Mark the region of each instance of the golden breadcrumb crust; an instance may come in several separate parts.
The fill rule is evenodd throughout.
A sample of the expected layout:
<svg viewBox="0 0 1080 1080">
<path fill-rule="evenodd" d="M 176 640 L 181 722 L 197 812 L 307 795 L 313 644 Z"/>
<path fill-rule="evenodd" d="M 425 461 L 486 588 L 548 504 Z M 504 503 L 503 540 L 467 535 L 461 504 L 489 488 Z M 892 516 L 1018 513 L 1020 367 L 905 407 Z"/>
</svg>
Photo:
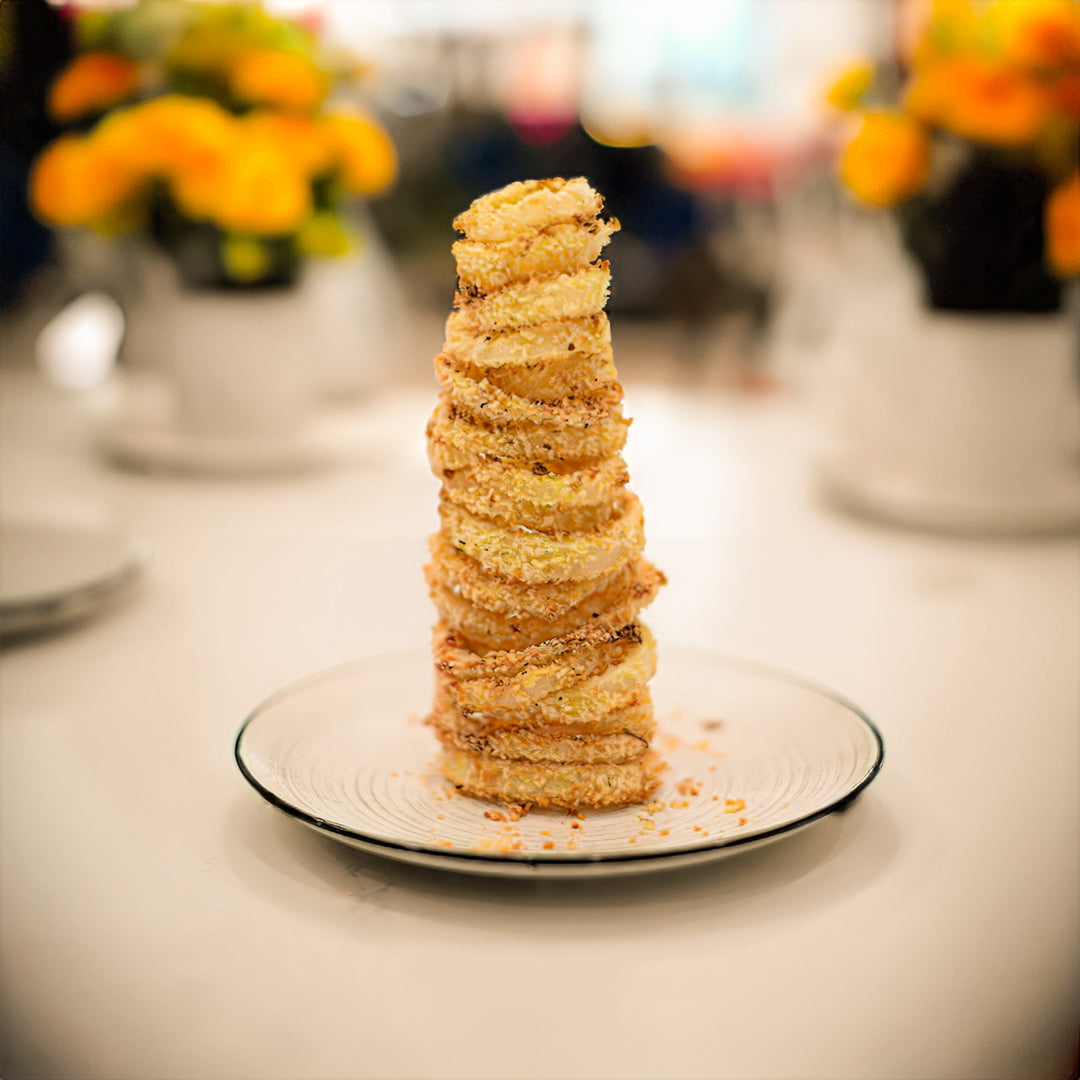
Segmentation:
<svg viewBox="0 0 1080 1080">
<path fill-rule="evenodd" d="M 460 281 L 434 370 L 442 391 L 427 428 L 429 464 L 441 484 L 438 531 L 432 539 L 425 573 L 439 620 L 434 632 L 435 699 L 429 721 L 444 750 L 443 770 L 462 792 L 512 803 L 569 808 L 615 806 L 646 800 L 657 784 L 661 763 L 650 747 L 655 722 L 648 683 L 656 669 L 656 643 L 637 617 L 665 580 L 643 556 L 644 530 L 641 503 L 626 487 L 630 477 L 621 453 L 628 430 L 606 314 L 611 268 L 600 256 L 619 222 L 600 218 L 603 201 L 583 177 L 516 182 L 475 201 L 453 224 L 466 235 L 452 246 Z"/>
</svg>

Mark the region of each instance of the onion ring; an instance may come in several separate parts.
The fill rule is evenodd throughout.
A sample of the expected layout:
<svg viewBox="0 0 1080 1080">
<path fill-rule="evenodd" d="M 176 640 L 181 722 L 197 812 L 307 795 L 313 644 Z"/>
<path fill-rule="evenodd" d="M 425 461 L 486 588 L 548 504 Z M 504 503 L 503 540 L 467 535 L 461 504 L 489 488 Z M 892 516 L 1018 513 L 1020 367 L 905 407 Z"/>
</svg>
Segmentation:
<svg viewBox="0 0 1080 1080">
<path fill-rule="evenodd" d="M 583 176 L 567 180 L 561 178 L 515 182 L 474 201 L 469 208 L 454 219 L 453 227 L 471 240 L 497 243 L 565 221 L 587 221 L 596 218 L 603 206 L 603 199 L 590 186 Z"/>
<path fill-rule="evenodd" d="M 598 587 L 575 605 L 555 614 L 499 613 L 467 599 L 464 590 L 440 582 L 431 565 L 426 568 L 431 595 L 441 621 L 453 627 L 467 648 L 485 653 L 489 650 L 514 651 L 563 637 L 583 627 L 614 629 L 634 621 L 641 609 L 649 603 L 665 580 L 663 575 L 645 559 L 639 559 L 601 580 Z M 506 590 L 511 601 L 530 587 L 507 583 Z M 592 581 L 570 585 L 593 585 Z M 565 588 L 569 585 L 558 585 L 552 588 Z"/>
<path fill-rule="evenodd" d="M 460 240 L 451 245 L 461 286 L 491 291 L 504 287 L 512 282 L 576 271 L 594 262 L 600 255 L 611 236 L 620 226 L 616 219 L 582 224 L 578 222 L 562 222 L 499 242 Z"/>
<path fill-rule="evenodd" d="M 480 333 L 490 329 L 529 326 L 554 320 L 593 317 L 605 307 L 610 280 L 609 266 L 605 261 L 570 274 L 516 283 L 491 293 L 458 292 L 454 305 Z"/>
<path fill-rule="evenodd" d="M 439 532 L 432 536 L 429 546 L 431 557 L 429 580 L 443 585 L 456 596 L 489 612 L 514 617 L 532 617 L 551 622 L 585 601 L 593 600 L 605 609 L 613 598 L 605 590 L 628 587 L 639 578 L 644 559 L 629 562 L 600 577 L 571 582 L 531 584 L 490 574 L 474 559 L 458 550 Z M 595 621 L 585 617 L 583 623 Z"/>
<path fill-rule="evenodd" d="M 593 733 L 571 735 L 524 728 L 505 728 L 474 735 L 442 726 L 438 718 L 433 718 L 432 724 L 440 741 L 446 746 L 509 760 L 521 760 L 534 763 L 569 764 L 620 764 L 636 760 L 646 753 L 649 747 L 648 738 L 623 731 L 605 735 Z"/>
<path fill-rule="evenodd" d="M 590 354 L 602 352 L 611 345 L 610 325 L 606 314 L 602 312 L 588 318 L 554 320 L 536 325 L 494 330 L 478 334 L 474 325 L 464 313 L 456 311 L 447 316 L 443 352 L 461 362 L 487 368 L 543 363 L 560 358 L 575 351 Z"/>
<path fill-rule="evenodd" d="M 548 362 L 508 366 L 493 369 L 462 363 L 451 358 L 451 366 L 461 374 L 474 380 L 484 379 L 503 392 L 535 402 L 541 402 L 604 394 L 617 397 L 618 375 L 609 346 L 599 353 L 569 353 L 566 357 Z"/>
<path fill-rule="evenodd" d="M 663 765 L 652 750 L 636 761 L 624 764 L 586 765 L 555 765 L 503 760 L 492 756 L 453 748 L 444 751 L 441 764 L 444 774 L 459 789 L 473 795 L 546 808 L 554 806 L 575 810 L 582 806 L 597 807 L 628 805 L 645 802 L 658 785 Z"/>
<path fill-rule="evenodd" d="M 459 468 L 483 456 L 533 462 L 578 462 L 605 457 L 619 452 L 625 444 L 630 421 L 617 409 L 583 427 L 567 427 L 549 423 L 511 427 L 479 422 L 470 415 L 458 413 L 447 394 L 443 393 L 426 430 L 429 443 L 437 443 L 448 468 Z"/>
<path fill-rule="evenodd" d="M 611 518 L 614 493 L 628 482 L 629 476 L 621 456 L 614 455 L 594 464 L 558 471 L 540 463 L 530 466 L 499 459 L 480 459 L 476 463 L 452 469 L 444 465 L 437 444 L 431 444 L 432 468 L 435 475 L 443 478 L 443 497 L 474 514 L 508 526 L 517 525 L 545 532 L 577 532 L 600 527 Z"/>
<path fill-rule="evenodd" d="M 614 710 L 631 706 L 639 702 L 649 680 L 655 672 L 655 641 L 644 627 L 639 627 L 641 639 L 628 645 L 618 644 L 621 657 L 599 671 L 561 683 L 558 677 L 558 666 L 554 665 L 539 677 L 536 697 L 528 694 L 530 673 L 518 681 L 456 680 L 445 672 L 437 670 L 436 681 L 440 690 L 462 713 L 482 715 L 487 722 L 520 723 L 523 717 L 555 723 L 592 721 Z M 538 693 L 547 686 L 554 686 L 547 694 Z"/>
<path fill-rule="evenodd" d="M 592 423 L 605 418 L 621 403 L 622 389 L 617 383 L 604 389 L 599 393 L 573 399 L 550 402 L 534 402 L 501 390 L 485 378 L 477 381 L 455 370 L 451 361 L 444 353 L 435 357 L 434 367 L 436 378 L 443 387 L 455 409 L 483 422 L 507 426 L 522 424 L 558 424 L 585 429 Z"/>
<path fill-rule="evenodd" d="M 506 526 L 485 520 L 445 499 L 441 500 L 439 510 L 443 529 L 453 546 L 476 559 L 490 573 L 534 584 L 600 577 L 639 554 L 644 546 L 643 518 L 640 501 L 625 489 L 616 496 L 613 516 L 604 526 L 592 532 L 548 534 L 519 526 Z"/>
</svg>

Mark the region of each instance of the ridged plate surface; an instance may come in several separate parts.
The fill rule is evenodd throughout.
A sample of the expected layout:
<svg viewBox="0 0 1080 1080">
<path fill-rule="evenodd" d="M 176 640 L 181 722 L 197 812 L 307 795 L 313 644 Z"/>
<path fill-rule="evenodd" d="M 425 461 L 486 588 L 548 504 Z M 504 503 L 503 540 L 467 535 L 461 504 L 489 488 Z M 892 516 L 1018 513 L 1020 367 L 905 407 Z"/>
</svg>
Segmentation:
<svg viewBox="0 0 1080 1080">
<path fill-rule="evenodd" d="M 437 771 L 435 737 L 422 721 L 431 701 L 431 660 L 427 652 L 362 658 L 312 675 L 269 698 L 245 721 L 235 741 L 235 757 L 245 777 L 269 802 L 314 829 L 358 848 L 404 861 L 459 871 L 503 875 L 589 876 L 644 871 L 716 858 L 778 838 L 848 804 L 879 772 L 884 745 L 873 723 L 843 698 L 785 673 L 704 650 L 661 648 L 659 670 L 652 684 L 660 732 L 655 744 L 669 765 L 650 805 L 577 814 L 534 809 L 515 821 L 504 807 L 459 795 Z"/>
</svg>

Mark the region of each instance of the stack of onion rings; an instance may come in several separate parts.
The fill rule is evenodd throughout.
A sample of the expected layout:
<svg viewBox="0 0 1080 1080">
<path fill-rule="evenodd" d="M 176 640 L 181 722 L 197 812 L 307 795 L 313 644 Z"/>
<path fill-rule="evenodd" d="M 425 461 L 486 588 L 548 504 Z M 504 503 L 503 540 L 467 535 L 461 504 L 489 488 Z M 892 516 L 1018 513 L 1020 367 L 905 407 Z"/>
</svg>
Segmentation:
<svg viewBox="0 0 1080 1080">
<path fill-rule="evenodd" d="M 439 619 L 434 636 L 435 703 L 429 720 L 443 746 L 443 770 L 462 792 L 506 802 L 573 809 L 643 802 L 655 788 L 661 765 L 650 745 L 655 727 L 648 683 L 655 670 L 655 642 L 637 617 L 665 579 L 644 557 L 643 515 L 621 455 L 627 432 L 605 307 L 610 274 L 600 254 L 619 222 L 599 219 L 603 201 L 583 178 L 517 182 L 477 200 L 453 223 L 466 236 L 453 246 L 460 283 L 434 372 L 443 390 L 427 430 L 431 469 L 442 482 L 439 531 L 431 539 L 431 559 L 425 571 Z"/>
</svg>

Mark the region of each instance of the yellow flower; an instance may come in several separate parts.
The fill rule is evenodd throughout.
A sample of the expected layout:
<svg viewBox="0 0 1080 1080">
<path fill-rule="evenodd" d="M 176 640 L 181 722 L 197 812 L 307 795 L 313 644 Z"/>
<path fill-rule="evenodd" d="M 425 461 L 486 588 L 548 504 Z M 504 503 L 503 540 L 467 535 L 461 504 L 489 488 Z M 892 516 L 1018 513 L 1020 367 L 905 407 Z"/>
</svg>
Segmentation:
<svg viewBox="0 0 1080 1080">
<path fill-rule="evenodd" d="M 969 52 L 977 48 L 980 31 L 980 19 L 971 0 L 934 0 L 926 25 L 916 45 L 913 59 L 916 68 L 923 68 L 943 58 Z"/>
<path fill-rule="evenodd" d="M 138 67 L 129 60 L 109 53 L 91 52 L 76 58 L 59 76 L 50 89 L 48 104 L 50 114 L 59 122 L 65 123 L 102 112 L 131 96 L 136 89 L 138 78 Z"/>
<path fill-rule="evenodd" d="M 259 110 L 247 114 L 242 121 L 243 126 L 250 132 L 276 143 L 299 170 L 308 177 L 316 177 L 328 171 L 333 164 L 334 145 L 323 127 L 312 118 L 301 114 Z"/>
<path fill-rule="evenodd" d="M 338 216 L 330 211 L 320 211 L 313 214 L 301 227 L 298 237 L 297 246 L 303 254 L 321 256 L 338 256 L 346 254 L 350 247 L 349 239 Z"/>
<path fill-rule="evenodd" d="M 221 246 L 221 258 L 228 279 L 239 284 L 249 284 L 260 280 L 266 276 L 271 264 L 271 257 L 265 243 L 256 237 L 231 233 L 224 237 Z"/>
<path fill-rule="evenodd" d="M 1044 86 L 1019 72 L 981 60 L 964 59 L 952 62 L 942 95 L 940 123 L 955 134 L 985 143 L 1016 146 L 1032 142 L 1038 134 L 1050 111 L 1051 99 Z"/>
<path fill-rule="evenodd" d="M 1080 274 L 1080 171 L 1077 171 L 1066 181 L 1052 191 L 1045 208 L 1045 227 L 1048 261 L 1055 274 L 1063 278 Z"/>
<path fill-rule="evenodd" d="M 107 145 L 92 137 L 68 135 L 54 141 L 37 159 L 30 178 L 31 203 L 36 214 L 42 221 L 54 225 L 104 225 L 140 194 L 146 177 Z"/>
<path fill-rule="evenodd" d="M 851 111 L 855 109 L 873 82 L 874 68 L 870 62 L 862 61 L 846 68 L 838 75 L 826 95 L 827 102 L 835 108 L 845 111 Z"/>
<path fill-rule="evenodd" d="M 909 117 L 885 111 L 870 111 L 865 114 L 859 131 L 846 148 L 841 159 L 841 177 L 849 189 L 864 202 L 880 206 L 892 205 L 914 193 L 924 182 L 928 168 L 929 150 L 927 133 L 921 125 Z"/>
<path fill-rule="evenodd" d="M 349 114 L 327 115 L 322 121 L 334 147 L 338 175 L 342 188 L 348 193 L 367 197 L 381 193 L 392 184 L 397 174 L 397 158 L 396 149 L 386 130 L 371 116 L 357 112 Z"/>
<path fill-rule="evenodd" d="M 312 199 L 309 183 L 281 147 L 261 134 L 240 128 L 226 153 L 211 163 L 178 171 L 172 178 L 170 188 L 180 211 L 193 218 L 212 221 L 227 231 L 260 235 L 287 234 L 295 231 L 312 211 Z"/>
<path fill-rule="evenodd" d="M 212 167 L 228 150 L 235 140 L 237 124 L 230 114 L 210 100 L 179 95 L 167 95 L 108 116 L 97 128 L 96 136 L 135 167 L 150 174 L 167 177 L 179 172 Z"/>
<path fill-rule="evenodd" d="M 251 104 L 258 104 L 298 110 L 313 110 L 323 101 L 328 89 L 328 78 L 312 61 L 298 54 L 279 50 L 255 50 L 242 54 L 234 63 L 229 73 L 229 86 L 232 93 L 238 100 Z"/>
</svg>

